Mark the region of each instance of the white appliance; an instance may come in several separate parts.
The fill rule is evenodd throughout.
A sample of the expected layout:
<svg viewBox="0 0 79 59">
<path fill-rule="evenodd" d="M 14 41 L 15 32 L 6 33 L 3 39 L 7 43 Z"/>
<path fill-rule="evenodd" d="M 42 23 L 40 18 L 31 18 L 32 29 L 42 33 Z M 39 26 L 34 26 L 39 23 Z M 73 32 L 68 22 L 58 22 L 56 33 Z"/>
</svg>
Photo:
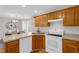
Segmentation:
<svg viewBox="0 0 79 59">
<path fill-rule="evenodd" d="M 62 42 L 63 28 L 63 19 L 55 19 L 57 20 L 52 21 L 54 20 L 48 22 L 50 22 L 49 34 L 47 35 L 46 36 L 46 51 L 50 53 L 61 53 L 62 51 Z"/>
<path fill-rule="evenodd" d="M 32 38 L 33 37 L 30 36 L 20 39 L 20 46 L 19 44 L 20 48 L 20 53 L 30 53 L 32 50 Z"/>
<path fill-rule="evenodd" d="M 59 37 L 51 35 L 46 35 L 46 39 L 47 37 L 46 42 L 46 51 L 49 53 L 61 53 L 62 51 L 62 37 Z"/>
</svg>

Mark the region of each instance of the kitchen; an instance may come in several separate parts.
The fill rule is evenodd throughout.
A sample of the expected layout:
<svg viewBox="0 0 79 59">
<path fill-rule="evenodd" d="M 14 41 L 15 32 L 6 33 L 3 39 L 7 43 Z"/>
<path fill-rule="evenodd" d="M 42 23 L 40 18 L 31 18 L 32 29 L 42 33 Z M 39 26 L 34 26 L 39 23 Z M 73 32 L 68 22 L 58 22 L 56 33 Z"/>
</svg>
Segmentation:
<svg viewBox="0 0 79 59">
<path fill-rule="evenodd" d="M 79 6 L 73 5 L 45 5 L 47 6 L 43 5 L 28 5 L 24 6 L 18 5 L 12 6 L 14 5 L 1 5 L 0 8 L 0 23 L 1 21 L 0 26 L 0 52 L 3 53 L 78 53 L 79 51 L 79 16 L 78 18 L 79 10 Z"/>
</svg>

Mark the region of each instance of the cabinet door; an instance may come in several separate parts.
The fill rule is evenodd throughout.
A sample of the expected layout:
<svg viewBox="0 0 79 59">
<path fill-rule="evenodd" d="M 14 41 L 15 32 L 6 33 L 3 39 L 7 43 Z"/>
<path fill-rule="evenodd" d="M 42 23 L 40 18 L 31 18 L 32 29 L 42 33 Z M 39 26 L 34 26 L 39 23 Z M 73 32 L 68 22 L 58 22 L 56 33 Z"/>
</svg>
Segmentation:
<svg viewBox="0 0 79 59">
<path fill-rule="evenodd" d="M 38 16 L 36 17 L 35 18 L 35 26 L 38 27 L 40 26 L 40 17 Z"/>
<path fill-rule="evenodd" d="M 75 9 L 75 25 L 78 26 L 79 26 L 79 6 L 76 6 Z"/>
<path fill-rule="evenodd" d="M 15 40 L 10 42 L 5 43 L 6 54 L 7 53 L 19 53 L 19 40 Z"/>
<path fill-rule="evenodd" d="M 56 13 L 54 12 L 50 12 L 52 13 L 48 13 L 48 20 L 51 20 L 56 19 Z"/>
<path fill-rule="evenodd" d="M 35 50 L 45 49 L 45 36 L 41 35 L 33 35 L 32 38 L 32 49 Z"/>
<path fill-rule="evenodd" d="M 32 50 L 35 50 L 36 48 L 36 39 L 37 39 L 35 35 L 32 35 Z"/>
<path fill-rule="evenodd" d="M 48 20 L 50 20 L 59 19 L 63 17 L 63 13 L 60 9 L 59 11 L 52 12 L 47 14 L 48 16 Z"/>
<path fill-rule="evenodd" d="M 35 26 L 38 27 L 47 27 L 48 25 L 47 15 L 43 15 L 35 17 Z"/>
<path fill-rule="evenodd" d="M 38 49 L 45 49 L 45 36 L 43 35 L 38 35 L 37 44 L 36 44 Z"/>
<path fill-rule="evenodd" d="M 77 53 L 77 47 L 76 42 L 69 40 L 64 39 L 63 42 L 63 52 L 66 53 Z"/>
<path fill-rule="evenodd" d="M 28 37 L 20 39 L 20 52 L 23 53 L 28 53 L 32 51 L 32 37 Z"/>
<path fill-rule="evenodd" d="M 47 27 L 48 25 L 48 23 L 47 14 L 43 15 L 42 14 L 41 26 L 42 27 Z"/>
<path fill-rule="evenodd" d="M 64 48 L 63 52 L 66 53 L 77 53 L 77 46 L 74 46 L 70 44 L 64 44 Z"/>
<path fill-rule="evenodd" d="M 74 15 L 75 17 L 74 12 L 74 8 L 67 8 L 69 9 L 65 9 L 63 10 L 64 18 L 64 23 L 63 21 L 65 27 L 66 26 L 75 26 L 74 21 L 75 21 L 74 18 L 75 20 Z"/>
<path fill-rule="evenodd" d="M 61 10 L 57 11 L 56 12 L 56 19 L 64 18 L 63 17 L 63 11 Z"/>
<path fill-rule="evenodd" d="M 47 16 L 48 20 L 51 20 L 52 18 L 52 13 L 48 13 Z"/>
</svg>

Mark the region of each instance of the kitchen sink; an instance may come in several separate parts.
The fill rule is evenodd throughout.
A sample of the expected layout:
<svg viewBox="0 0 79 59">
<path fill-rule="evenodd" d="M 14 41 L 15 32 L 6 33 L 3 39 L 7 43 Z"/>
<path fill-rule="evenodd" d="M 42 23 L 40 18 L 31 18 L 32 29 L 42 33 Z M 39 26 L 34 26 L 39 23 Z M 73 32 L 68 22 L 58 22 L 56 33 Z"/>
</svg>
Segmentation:
<svg viewBox="0 0 79 59">
<path fill-rule="evenodd" d="M 40 35 L 45 33 L 33 33 L 31 34 Z"/>
</svg>

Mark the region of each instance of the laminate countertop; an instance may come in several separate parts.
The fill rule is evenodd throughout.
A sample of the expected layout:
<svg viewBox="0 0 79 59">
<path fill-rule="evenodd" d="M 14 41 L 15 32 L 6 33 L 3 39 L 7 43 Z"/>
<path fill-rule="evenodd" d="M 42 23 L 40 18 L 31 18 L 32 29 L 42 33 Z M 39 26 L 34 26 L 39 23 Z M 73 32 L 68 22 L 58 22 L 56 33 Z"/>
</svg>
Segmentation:
<svg viewBox="0 0 79 59">
<path fill-rule="evenodd" d="M 32 33 L 22 33 L 20 34 L 16 34 L 4 36 L 2 38 L 3 42 L 7 42 L 19 39 L 24 38 L 31 36 L 32 36 Z"/>
<path fill-rule="evenodd" d="M 39 33 L 35 33 L 30 32 L 26 33 L 16 34 L 10 35 L 6 35 L 2 37 L 3 42 L 7 42 L 19 39 L 25 38 L 29 37 L 33 35 L 44 35 L 44 32 L 43 34 Z"/>
<path fill-rule="evenodd" d="M 64 36 L 63 34 L 63 39 L 67 39 L 77 41 L 79 41 L 79 35 L 77 34 L 65 34 Z"/>
</svg>

